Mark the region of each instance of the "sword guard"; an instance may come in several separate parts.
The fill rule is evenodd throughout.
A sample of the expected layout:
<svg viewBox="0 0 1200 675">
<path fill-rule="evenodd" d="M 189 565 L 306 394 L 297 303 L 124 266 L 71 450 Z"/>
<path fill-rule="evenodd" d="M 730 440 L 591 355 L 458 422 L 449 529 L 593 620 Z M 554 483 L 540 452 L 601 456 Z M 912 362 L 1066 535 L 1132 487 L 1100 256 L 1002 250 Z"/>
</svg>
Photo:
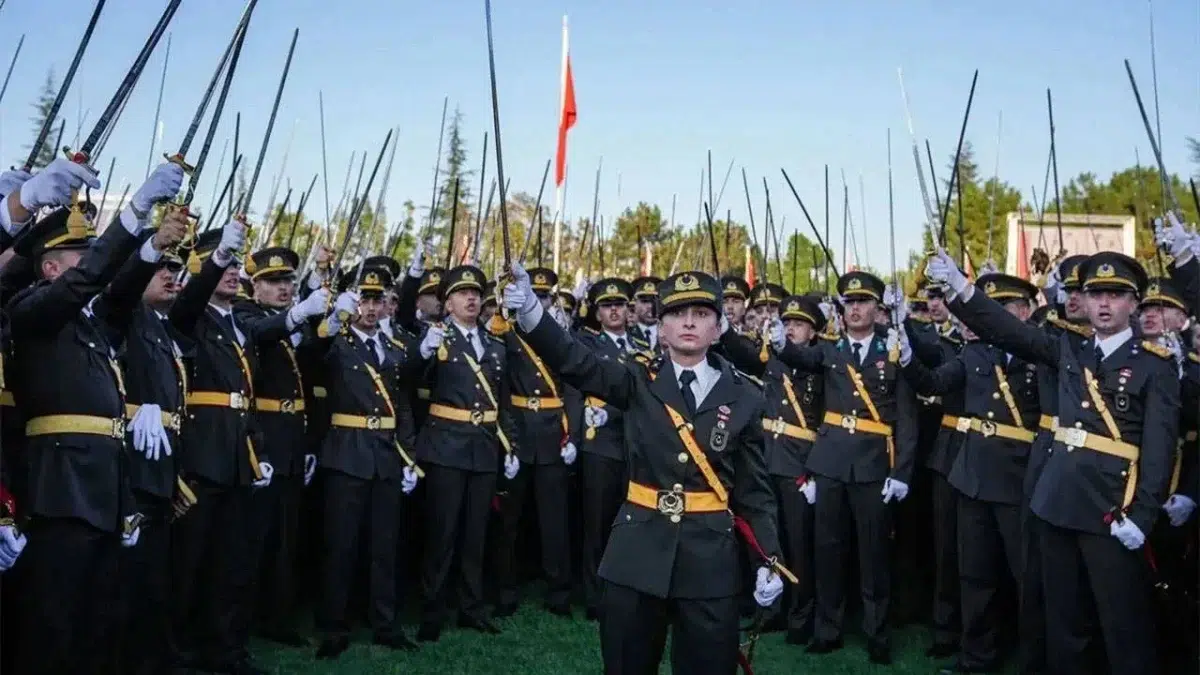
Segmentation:
<svg viewBox="0 0 1200 675">
<path fill-rule="evenodd" d="M 98 174 L 97 170 L 89 164 L 90 157 L 89 157 L 88 153 L 81 151 L 72 151 L 69 147 L 65 146 L 62 149 L 66 158 L 72 162 L 83 165 L 93 174 Z"/>
<path fill-rule="evenodd" d="M 195 167 L 187 163 L 183 155 L 178 153 L 171 155 L 164 153 L 164 159 L 169 163 L 175 164 L 181 167 L 185 173 L 190 174 L 194 173 Z"/>
</svg>

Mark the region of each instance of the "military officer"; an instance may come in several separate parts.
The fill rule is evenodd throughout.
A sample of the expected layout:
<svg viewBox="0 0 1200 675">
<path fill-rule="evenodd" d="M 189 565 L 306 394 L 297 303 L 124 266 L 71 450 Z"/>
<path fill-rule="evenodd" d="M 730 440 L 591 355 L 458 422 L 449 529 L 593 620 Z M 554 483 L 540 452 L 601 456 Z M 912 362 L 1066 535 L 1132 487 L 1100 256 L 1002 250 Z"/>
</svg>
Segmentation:
<svg viewBox="0 0 1200 675">
<path fill-rule="evenodd" d="M 624 418 L 621 410 L 594 396 L 585 398 L 582 417 L 583 437 L 580 447 L 582 554 L 582 574 L 586 616 L 590 620 L 598 619 L 603 587 L 597 572 L 616 515 L 625 498 L 626 476 Z M 589 315 L 598 321 L 598 328 L 583 327 L 577 335 L 577 341 L 590 348 L 603 359 L 624 363 L 633 361 L 648 345 L 639 346 L 625 326 L 632 289 L 630 282 L 617 278 L 604 278 L 591 285 L 588 292 Z"/>
<path fill-rule="evenodd" d="M 765 402 L 765 415 L 762 420 L 768 473 L 774 484 L 781 516 L 781 527 L 788 560 L 797 571 L 799 581 L 790 591 L 786 641 L 790 644 L 806 645 L 812 637 L 814 592 L 813 563 L 813 502 L 815 498 L 815 481 L 811 480 L 805 465 L 824 411 L 824 392 L 822 376 L 812 373 L 795 373 L 770 351 L 764 364 L 759 345 L 747 337 L 738 335 L 731 329 L 722 335 L 722 345 L 731 361 L 745 372 L 762 377 Z M 783 299 L 780 315 L 789 344 L 814 345 L 826 321 L 817 302 L 811 298 L 793 295 Z"/>
<path fill-rule="evenodd" d="M 400 339 L 400 331 L 405 330 L 395 322 L 395 316 L 398 310 L 399 300 L 399 294 L 394 287 L 390 286 L 384 293 L 383 299 L 384 303 L 379 323 L 379 329 L 387 338 L 395 340 Z M 362 269 L 367 269 L 371 268 L 387 270 L 390 279 L 397 282 L 402 279 L 402 271 L 400 262 L 388 255 L 378 255 L 365 258 L 362 263 Z"/>
<path fill-rule="evenodd" d="M 245 269 L 252 282 L 252 300 L 239 301 L 233 308 L 234 321 L 256 337 L 253 345 L 258 357 L 254 371 L 254 408 L 266 455 L 271 457 L 273 472 L 271 483 L 254 492 L 252 499 L 257 533 L 252 539 L 261 549 L 261 566 L 258 607 L 264 637 L 289 646 L 303 646 L 308 642 L 290 626 L 295 591 L 294 570 L 302 488 L 312 480 L 318 459 L 306 446 L 306 391 L 299 351 L 305 321 L 325 314 L 330 292 L 320 287 L 298 303 L 294 303 L 295 275 L 300 262 L 298 253 L 283 246 L 263 248 L 250 256 Z"/>
<path fill-rule="evenodd" d="M 763 316 L 773 318 L 778 316 L 780 302 L 788 295 L 787 291 L 782 285 L 770 282 L 763 282 L 756 285 L 749 293 L 749 306 Z"/>
<path fill-rule="evenodd" d="M 393 284 L 388 269 L 364 267 L 356 292 L 342 293 L 326 326 L 329 337 L 322 341 L 329 378 L 330 427 L 321 452 L 325 491 L 324 533 L 325 557 L 318 627 L 325 636 L 316 654 L 319 659 L 338 658 L 349 646 L 349 628 L 346 615 L 361 535 L 367 535 L 368 575 L 368 618 L 376 644 L 397 649 L 414 649 L 416 645 L 403 634 L 397 618 L 396 556 L 401 494 L 415 490 L 419 471 L 410 453 L 416 433 L 411 414 L 409 399 L 401 384 L 420 364 L 404 346 L 399 347 L 380 332 L 379 321 L 385 310 L 384 292 Z M 341 325 L 343 312 L 349 315 L 348 325 Z"/>
<path fill-rule="evenodd" d="M 417 436 L 417 456 L 426 474 L 427 512 L 430 521 L 421 576 L 424 606 L 418 641 L 438 641 L 446 617 L 450 574 L 457 553 L 459 626 L 492 634 L 500 631 L 487 615 L 483 602 L 483 565 L 488 517 L 500 470 L 510 481 L 521 468 L 517 455 L 519 438 L 511 413 L 507 355 L 503 339 L 489 334 L 478 321 L 485 278 L 481 269 L 464 264 L 441 275 L 438 294 L 445 306 L 447 324 L 430 326 L 424 333 L 418 352 L 427 363 L 426 379 L 430 387 L 429 415 Z"/>
<path fill-rule="evenodd" d="M 735 275 L 727 275 L 720 278 L 723 289 L 724 304 L 723 312 L 731 327 L 737 331 L 741 330 L 746 310 L 748 297 L 750 293 L 750 286 L 742 277 Z"/>
<path fill-rule="evenodd" d="M 657 334 L 670 356 L 649 367 L 603 358 L 568 335 L 542 310 L 525 271 L 513 265 L 514 282 L 505 289 L 504 304 L 519 317 L 520 329 L 531 346 L 565 382 L 624 411 L 629 457 L 629 480 L 625 504 L 619 510 L 599 572 L 606 583 L 601 609 L 601 644 L 606 673 L 652 673 L 660 662 L 668 625 L 674 625 L 672 663 L 674 672 L 734 673 L 737 667 L 738 635 L 739 548 L 734 531 L 733 513 L 746 521 L 755 535 L 764 561 L 757 574 L 755 596 L 760 605 L 769 605 L 782 593 L 774 504 L 762 454 L 763 399 L 755 386 L 708 348 L 720 337 L 721 285 L 700 271 L 673 275 L 659 285 L 662 320 Z"/>
<path fill-rule="evenodd" d="M 943 672 L 991 672 L 999 667 L 1002 653 L 1000 636 L 1004 625 L 1002 586 L 1008 577 L 1021 581 L 1020 530 L 1024 472 L 1039 417 L 1036 365 L 977 340 L 969 341 L 957 357 L 932 370 L 913 357 L 905 332 L 901 334 L 903 373 L 918 393 L 965 401 L 955 428 L 966 436 L 946 479 L 957 492 L 959 568 L 963 630 L 958 658 Z M 980 276 L 975 288 L 1003 305 L 1008 312 L 1023 322 L 1028 321 L 1038 289 L 1027 281 L 1009 275 L 994 273 Z"/>
<path fill-rule="evenodd" d="M 635 279 L 632 283 L 634 290 L 633 306 L 630 317 L 632 324 L 630 332 L 644 342 L 648 343 L 652 349 L 658 349 L 657 333 L 658 329 L 657 314 L 658 285 L 662 279 L 652 276 L 645 276 Z"/>
<path fill-rule="evenodd" d="M 507 495 L 502 505 L 497 568 L 499 596 L 494 616 L 501 618 L 514 614 L 518 604 L 518 578 L 516 572 L 516 542 L 525 502 L 532 499 L 535 503 L 543 573 L 547 586 L 545 606 L 552 614 L 571 617 L 569 598 L 571 587 L 568 517 L 568 468 L 576 459 L 577 451 L 567 414 L 574 392 L 568 392 L 527 343 L 513 330 L 504 335 L 512 415 L 519 435 L 517 457 L 522 469 L 503 485 Z M 558 282 L 557 273 L 547 268 L 533 268 L 529 271 L 534 291 L 546 312 L 551 311 L 552 293 Z"/>
<path fill-rule="evenodd" d="M 1015 355 L 1058 370 L 1058 424 L 1055 440 L 1032 495 L 1033 527 L 1038 527 L 1047 618 L 1047 669 L 1055 673 L 1085 673 L 1085 597 L 1093 601 L 1111 670 L 1123 673 L 1155 673 L 1157 668 L 1145 565 L 1139 550 L 1162 507 L 1171 471 L 1179 420 L 1179 385 L 1177 367 L 1170 352 L 1154 343 L 1135 338 L 1129 321 L 1148 279 L 1139 262 L 1116 252 L 1103 252 L 1089 257 L 1079 268 L 1087 312 L 1096 335 L 1076 345 L 1068 338 L 1051 336 L 1016 319 L 970 286 L 941 251 L 929 262 L 929 277 L 945 282 L 957 295 L 954 312 L 982 338 Z"/>
<path fill-rule="evenodd" d="M 39 281 L 15 295 L 6 307 L 12 339 L 11 387 L 24 419 L 28 458 L 26 549 L 21 625 L 27 643 L 18 656 L 18 674 L 85 672 L 113 668 L 114 603 L 117 599 L 120 545 L 136 545 L 140 520 L 130 491 L 125 443 L 126 392 L 117 354 L 148 277 L 121 280 L 127 295 L 119 298 L 99 296 L 136 253 L 148 267 L 156 263 L 164 250 L 180 241 L 185 230 L 178 218 L 164 224 L 155 236 L 144 241 L 141 236 L 154 205 L 176 195 L 184 172 L 170 163 L 157 168 L 99 239 L 84 211 L 68 203 L 81 186 L 100 187 L 89 167 L 59 158 L 4 198 L 0 208 L 7 209 L 10 222 L 25 225 L 42 207 L 58 207 L 34 226 L 26 228 L 14 246 L 16 254 L 33 261 Z"/>
<path fill-rule="evenodd" d="M 844 610 L 844 562 L 849 518 L 857 529 L 864 630 L 868 640 L 868 655 L 873 664 L 891 663 L 888 618 L 891 590 L 888 503 L 901 501 L 907 496 L 915 459 L 917 436 L 915 395 L 900 374 L 897 350 L 889 346 L 887 333 L 875 325 L 875 312 L 885 290 L 883 281 L 868 273 L 854 270 L 838 279 L 838 290 L 843 299 L 845 334 L 838 341 L 821 341 L 815 346 L 786 345 L 781 324 L 775 320 L 770 336 L 783 363 L 800 371 L 824 374 L 826 410 L 805 467 L 815 480 L 815 518 L 816 618 L 810 653 L 828 653 L 841 647 Z"/>
</svg>

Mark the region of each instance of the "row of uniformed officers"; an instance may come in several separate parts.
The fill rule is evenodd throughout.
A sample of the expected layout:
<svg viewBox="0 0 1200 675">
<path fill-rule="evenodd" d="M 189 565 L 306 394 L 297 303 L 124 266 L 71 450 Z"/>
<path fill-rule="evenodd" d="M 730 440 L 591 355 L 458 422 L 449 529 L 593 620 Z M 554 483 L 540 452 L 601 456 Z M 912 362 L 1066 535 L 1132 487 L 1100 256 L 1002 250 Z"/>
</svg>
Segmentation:
<svg viewBox="0 0 1200 675">
<path fill-rule="evenodd" d="M 159 228 L 148 227 L 153 207 L 176 196 L 183 174 L 171 163 L 158 168 L 99 238 L 69 195 L 95 178 L 59 160 L 8 193 L 3 203 L 5 331 L 4 483 L 12 522 L 0 527 L 6 618 L 5 656 L 18 673 L 157 672 L 172 664 L 235 674 L 261 672 L 245 649 L 258 602 L 269 638 L 303 644 L 290 625 L 304 486 L 321 475 L 320 566 L 317 657 L 335 658 L 348 648 L 353 581 L 365 576 L 367 618 L 378 645 L 415 648 L 398 624 L 404 551 L 420 548 L 421 641 L 436 641 L 455 608 L 459 626 L 491 633 L 519 605 L 518 532 L 534 513 L 549 612 L 571 614 L 571 534 L 578 527 L 586 614 L 599 619 L 607 672 L 636 672 L 661 658 L 668 623 L 673 622 L 676 671 L 730 672 L 737 659 L 737 598 L 746 580 L 760 605 L 775 606 L 783 577 L 795 580 L 785 598 L 787 641 L 821 654 L 842 647 L 848 546 L 856 541 L 863 626 L 871 661 L 889 664 L 893 531 L 899 548 L 931 548 L 936 575 L 931 656 L 954 656 L 949 672 L 987 672 L 1000 666 L 1006 648 L 1006 576 L 1016 581 L 1023 672 L 1095 672 L 1097 653 L 1113 672 L 1157 672 L 1145 541 L 1163 537 L 1163 556 L 1182 557 L 1196 537 L 1196 345 L 1176 342 L 1197 292 L 1193 240 L 1176 222 L 1161 229 L 1161 243 L 1175 261 L 1169 278 L 1150 281 L 1136 261 L 1111 253 L 1062 260 L 1047 294 L 1052 310 L 1034 313 L 1038 289 L 1017 278 L 989 273 L 970 286 L 943 254 L 929 264 L 933 284 L 909 305 L 870 274 L 852 271 L 838 280 L 838 303 L 702 273 L 592 283 L 581 298 L 559 293 L 551 269 L 515 270 L 505 294 L 512 325 L 495 317 L 494 288 L 475 266 L 424 270 L 420 247 L 406 269 L 382 255 L 339 275 L 323 251 L 306 275 L 295 252 L 272 246 L 245 257 L 246 225 L 238 220 L 186 242 L 187 218 L 169 208 Z M 894 510 L 911 492 L 933 503 L 915 519 Z M 734 530 L 744 534 L 759 571 L 746 578 Z M 570 521 L 574 472 L 578 474 L 579 520 Z M 485 580 L 495 587 L 494 610 L 485 598 Z"/>
</svg>

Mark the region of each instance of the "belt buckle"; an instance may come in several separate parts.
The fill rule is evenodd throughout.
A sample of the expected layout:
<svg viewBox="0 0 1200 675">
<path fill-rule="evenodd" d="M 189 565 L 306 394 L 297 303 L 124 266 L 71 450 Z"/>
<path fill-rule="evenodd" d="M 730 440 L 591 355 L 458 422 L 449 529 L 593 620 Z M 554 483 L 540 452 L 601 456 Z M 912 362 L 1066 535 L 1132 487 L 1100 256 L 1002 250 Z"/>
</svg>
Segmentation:
<svg viewBox="0 0 1200 675">
<path fill-rule="evenodd" d="M 1085 447 L 1088 433 L 1080 428 L 1068 428 L 1062 429 L 1064 441 L 1065 444 L 1072 447 Z"/>
<path fill-rule="evenodd" d="M 786 423 L 781 417 L 770 421 L 770 430 L 777 435 L 784 434 L 786 430 Z"/>
<path fill-rule="evenodd" d="M 470 413 L 470 421 L 473 425 L 478 426 L 483 423 L 484 419 L 484 413 L 480 410 L 472 410 Z"/>
<path fill-rule="evenodd" d="M 295 401 L 290 399 L 285 399 L 280 401 L 280 409 L 282 413 L 289 414 L 293 414 L 295 411 Z"/>
<path fill-rule="evenodd" d="M 366 428 L 369 430 L 379 430 L 381 427 L 381 418 L 378 416 L 368 416 L 366 419 Z"/>
<path fill-rule="evenodd" d="M 970 430 L 971 424 L 970 425 L 971 420 L 967 417 L 961 417 L 957 419 L 955 426 L 956 431 L 961 433 L 965 433 Z"/>
<path fill-rule="evenodd" d="M 682 488 L 678 488 L 671 490 L 661 490 L 657 491 L 656 508 L 662 514 L 671 517 L 672 521 L 677 523 L 680 516 L 686 511 L 685 498 Z"/>
<path fill-rule="evenodd" d="M 997 426 L 992 420 L 982 420 L 980 423 L 980 432 L 985 438 L 989 438 L 995 435 L 997 431 Z"/>
<path fill-rule="evenodd" d="M 1058 416 L 1053 416 L 1051 419 L 1051 430 L 1054 431 L 1059 428 L 1059 420 Z"/>
<path fill-rule="evenodd" d="M 536 412 L 540 411 L 541 407 L 541 399 L 537 397 L 530 397 L 528 400 L 528 405 L 530 410 Z"/>
<path fill-rule="evenodd" d="M 842 415 L 840 426 L 845 429 L 850 433 L 854 433 L 856 430 L 858 418 L 850 415 Z"/>
<path fill-rule="evenodd" d="M 230 406 L 231 408 L 240 410 L 245 409 L 245 399 L 240 392 L 232 392 L 230 395 Z"/>
<path fill-rule="evenodd" d="M 173 413 L 168 413 L 168 427 L 177 432 L 181 430 L 182 424 L 182 417 L 180 413 L 177 412 Z"/>
<path fill-rule="evenodd" d="M 112 421 L 112 437 L 116 439 L 123 439 L 126 434 L 126 421 L 122 418 L 114 418 Z"/>
</svg>

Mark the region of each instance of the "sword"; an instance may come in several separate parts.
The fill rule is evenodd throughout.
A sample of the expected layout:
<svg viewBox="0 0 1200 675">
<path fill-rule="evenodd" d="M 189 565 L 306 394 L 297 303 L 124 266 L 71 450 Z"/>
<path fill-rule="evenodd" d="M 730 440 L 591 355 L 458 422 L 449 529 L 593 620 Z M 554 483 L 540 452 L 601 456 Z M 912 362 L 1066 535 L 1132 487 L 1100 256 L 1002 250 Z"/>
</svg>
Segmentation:
<svg viewBox="0 0 1200 675">
<path fill-rule="evenodd" d="M 237 209 L 239 215 L 244 221 L 252 199 L 265 157 L 283 92 L 286 84 L 298 36 L 299 29 L 295 28 L 293 33 L 282 75 L 276 93 L 256 165 L 246 192 L 242 196 Z M 246 240 L 248 247 L 251 239 L 248 235 Z"/>
</svg>

